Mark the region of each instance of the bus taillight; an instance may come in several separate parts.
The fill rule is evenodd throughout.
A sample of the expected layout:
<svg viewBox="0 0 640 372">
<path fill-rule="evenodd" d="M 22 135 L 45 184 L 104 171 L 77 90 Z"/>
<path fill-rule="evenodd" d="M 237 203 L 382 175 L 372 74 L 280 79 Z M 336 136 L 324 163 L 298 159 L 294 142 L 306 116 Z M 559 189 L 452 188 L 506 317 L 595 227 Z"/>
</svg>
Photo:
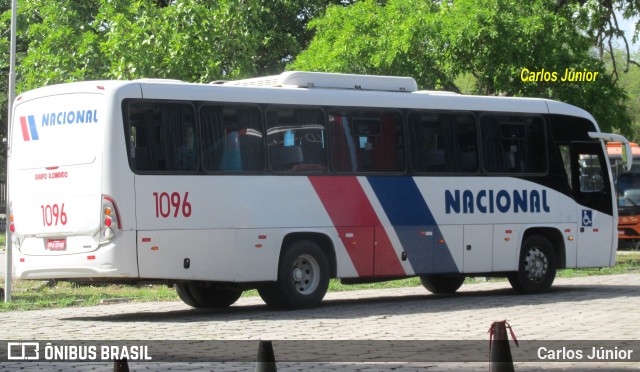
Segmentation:
<svg viewBox="0 0 640 372">
<path fill-rule="evenodd" d="M 118 209 L 115 200 L 109 196 L 103 195 L 103 199 L 101 213 L 101 227 L 100 242 L 106 242 L 115 238 L 122 228 L 121 222 Z"/>
<path fill-rule="evenodd" d="M 9 209 L 9 230 L 11 234 L 11 241 L 12 245 L 16 248 L 20 248 L 21 244 L 21 236 L 17 233 L 16 232 L 15 220 L 12 209 L 12 205 L 10 202 Z"/>
</svg>

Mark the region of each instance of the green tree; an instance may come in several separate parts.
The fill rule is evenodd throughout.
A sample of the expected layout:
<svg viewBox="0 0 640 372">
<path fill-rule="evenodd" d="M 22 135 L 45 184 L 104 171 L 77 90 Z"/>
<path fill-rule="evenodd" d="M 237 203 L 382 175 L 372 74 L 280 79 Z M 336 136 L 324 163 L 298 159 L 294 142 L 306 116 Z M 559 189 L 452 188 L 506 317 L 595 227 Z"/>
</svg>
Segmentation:
<svg viewBox="0 0 640 372">
<path fill-rule="evenodd" d="M 315 28 L 316 34 L 308 49 L 298 55 L 290 69 L 401 75 L 414 76 L 422 87 L 460 91 L 456 83 L 461 76 L 473 76 L 472 93 L 491 95 L 528 96 L 553 98 L 579 106 L 591 112 L 605 130 L 617 129 L 625 133 L 630 132 L 630 119 L 625 106 L 627 95 L 606 72 L 604 63 L 593 54 L 591 39 L 577 28 L 575 18 L 579 5 L 568 5 L 558 8 L 553 0 L 534 0 L 524 8 L 520 2 L 513 0 L 460 0 L 438 3 L 415 0 L 390 0 L 382 3 L 372 0 L 364 0 L 347 7 L 329 7 L 325 16 L 312 21 L 310 25 Z M 599 72 L 596 82 L 578 82 L 522 81 L 520 74 L 524 67 L 532 71 L 556 71 L 562 76 L 566 68 Z"/>
<path fill-rule="evenodd" d="M 556 0 L 556 9 L 571 8 L 575 13 L 574 19 L 577 27 L 585 33 L 597 50 L 599 59 L 606 60 L 610 63 L 612 77 L 616 80 L 620 77 L 620 72 L 628 72 L 631 65 L 640 66 L 637 61 L 637 57 L 631 52 L 630 42 L 637 42 L 640 29 L 640 23 L 636 21 L 634 36 L 629 41 L 620 25 L 623 19 L 629 19 L 640 15 L 640 0 Z"/>
<path fill-rule="evenodd" d="M 277 73 L 301 50 L 306 46 L 314 33 L 306 27 L 309 20 L 323 13 L 327 4 L 349 4 L 347 0 L 224 0 L 214 1 L 192 0 L 21 0 L 18 7 L 18 22 L 17 91 L 21 92 L 41 86 L 71 81 L 103 79 L 130 79 L 146 77 L 179 79 L 192 82 L 202 82 Z M 0 38 L 0 68 L 7 77 L 9 53 L 10 0 L 0 0 L 0 23 L 4 32 Z M 7 79 L 0 81 L 0 107 L 6 107 Z M 6 109 L 0 109 L 0 137 L 5 138 Z"/>
<path fill-rule="evenodd" d="M 225 0 L 215 1 L 189 0 L 32 0 L 19 5 L 20 20 L 19 37 L 26 46 L 20 59 L 18 91 L 22 91 L 44 85 L 68 81 L 92 79 L 125 79 L 145 77 L 170 78 L 196 82 L 251 76 L 281 71 L 289 60 L 306 46 L 312 34 L 306 27 L 308 20 L 323 12 L 327 4 L 342 3 L 338 0 Z M 4 11 L 3 20 L 8 27 L 8 12 Z"/>
<path fill-rule="evenodd" d="M 631 118 L 631 132 L 628 137 L 628 139 L 637 143 L 640 142 L 640 67 L 636 65 L 631 65 L 627 73 L 621 73 L 617 82 L 617 84 L 627 92 L 629 99 L 627 102 L 627 109 Z M 624 57 L 625 50 L 614 50 L 615 54 L 621 61 Z M 637 60 L 640 60 L 640 53 L 637 52 L 631 57 Z M 611 60 L 608 61 L 608 67 L 611 71 L 613 69 Z"/>
</svg>

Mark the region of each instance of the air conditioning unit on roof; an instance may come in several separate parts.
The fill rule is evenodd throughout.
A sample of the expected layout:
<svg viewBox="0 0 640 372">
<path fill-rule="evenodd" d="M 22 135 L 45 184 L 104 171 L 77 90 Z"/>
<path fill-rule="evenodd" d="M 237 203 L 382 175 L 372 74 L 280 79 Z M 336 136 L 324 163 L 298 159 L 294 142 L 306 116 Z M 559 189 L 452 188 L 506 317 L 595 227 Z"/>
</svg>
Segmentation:
<svg viewBox="0 0 640 372">
<path fill-rule="evenodd" d="M 309 88 L 342 89 L 352 89 L 401 92 L 414 92 L 418 90 L 416 81 L 410 77 L 383 76 L 329 73 L 313 72 L 289 71 L 279 75 L 225 82 L 225 85 L 260 87 L 286 87 Z"/>
</svg>

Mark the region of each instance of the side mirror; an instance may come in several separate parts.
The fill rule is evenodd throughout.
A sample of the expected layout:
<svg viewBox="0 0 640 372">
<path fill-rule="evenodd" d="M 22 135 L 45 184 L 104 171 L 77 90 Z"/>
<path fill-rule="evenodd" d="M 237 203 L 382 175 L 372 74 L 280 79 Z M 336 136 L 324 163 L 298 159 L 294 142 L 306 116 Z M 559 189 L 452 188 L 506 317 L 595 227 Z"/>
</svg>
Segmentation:
<svg viewBox="0 0 640 372">
<path fill-rule="evenodd" d="M 629 142 L 624 142 L 621 151 L 623 166 L 626 171 L 630 171 L 632 166 L 633 159 L 632 158 L 632 151 Z"/>
<path fill-rule="evenodd" d="M 622 145 L 621 151 L 623 163 L 623 166 L 626 171 L 630 171 L 632 166 L 632 162 L 633 160 L 631 146 L 628 140 L 624 136 L 616 134 L 608 133 L 593 132 L 589 132 L 589 138 L 600 139 L 607 141 L 611 141 L 620 142 Z"/>
</svg>

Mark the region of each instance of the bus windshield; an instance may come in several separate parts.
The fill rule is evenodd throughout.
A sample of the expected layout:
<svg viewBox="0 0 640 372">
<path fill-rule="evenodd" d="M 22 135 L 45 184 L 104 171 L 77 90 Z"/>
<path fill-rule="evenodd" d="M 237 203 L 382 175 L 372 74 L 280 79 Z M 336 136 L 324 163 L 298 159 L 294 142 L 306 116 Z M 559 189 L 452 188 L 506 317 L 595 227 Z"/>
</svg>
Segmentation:
<svg viewBox="0 0 640 372">
<path fill-rule="evenodd" d="M 618 203 L 618 207 L 625 210 L 636 210 L 640 209 L 640 160 L 634 160 L 632 170 L 628 172 L 623 171 L 621 166 L 617 166 L 617 176 L 616 178 L 617 182 L 616 186 Z"/>
</svg>

